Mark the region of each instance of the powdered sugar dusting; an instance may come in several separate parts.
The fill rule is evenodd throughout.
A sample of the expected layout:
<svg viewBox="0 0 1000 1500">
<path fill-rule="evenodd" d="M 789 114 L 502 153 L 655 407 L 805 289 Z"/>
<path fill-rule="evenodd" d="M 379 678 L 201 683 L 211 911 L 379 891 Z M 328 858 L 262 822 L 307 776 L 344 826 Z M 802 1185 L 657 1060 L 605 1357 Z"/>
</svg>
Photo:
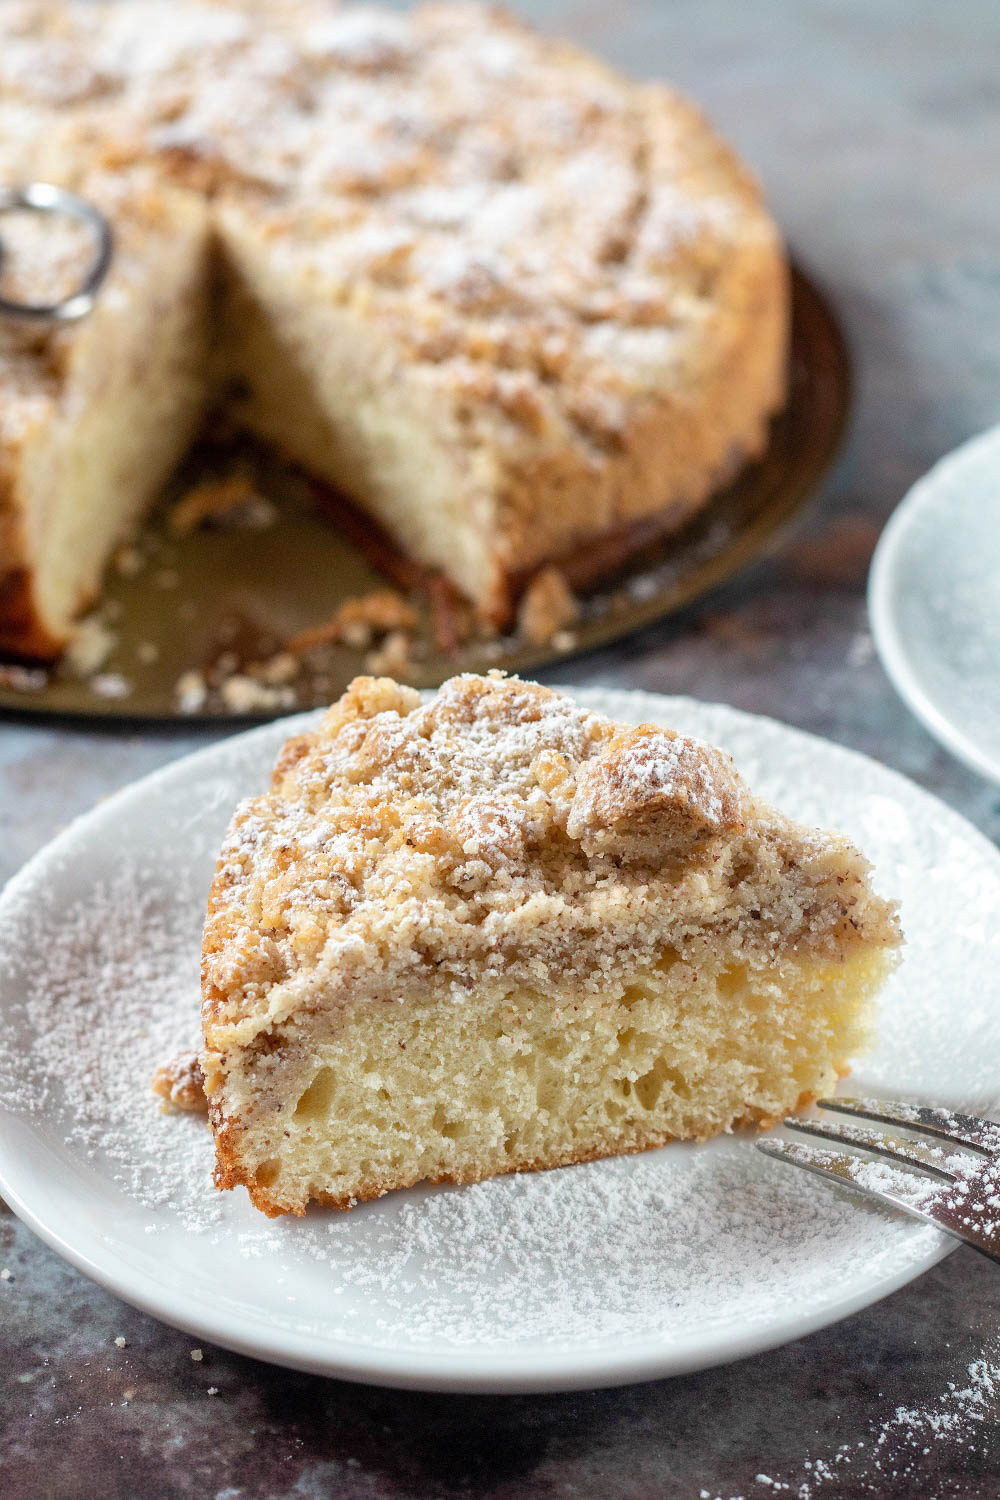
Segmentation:
<svg viewBox="0 0 1000 1500">
<path fill-rule="evenodd" d="M 926 1461 L 932 1445 L 945 1438 L 965 1453 L 971 1474 L 980 1469 L 976 1461 L 989 1453 L 995 1437 L 1000 1398 L 1000 1345 L 993 1341 L 980 1358 L 969 1363 L 959 1380 L 950 1381 L 936 1397 L 919 1404 L 897 1404 L 888 1414 L 876 1417 L 864 1439 L 845 1443 L 823 1456 L 806 1457 L 797 1475 L 784 1477 L 756 1474 L 757 1494 L 791 1495 L 797 1500 L 811 1500 L 821 1495 L 928 1495 Z M 986 1490 L 947 1489 L 934 1494 L 987 1494 Z"/>
<path fill-rule="evenodd" d="M 64 1143 L 90 1161 L 100 1160 L 127 1195 L 148 1206 L 178 1206 L 178 1182 L 202 1198 L 202 1209 L 187 1221 L 192 1228 L 220 1221 L 222 1211 L 209 1190 L 213 1150 L 202 1118 L 196 1131 L 179 1128 L 177 1119 L 162 1112 L 149 1087 L 150 1071 L 184 1040 L 191 1044 L 198 1040 L 198 969 L 200 921 L 189 905 L 170 910 L 137 870 L 127 866 L 54 924 L 25 900 L 5 907 L 4 937 L 14 927 L 20 945 L 37 946 L 45 953 L 45 970 L 26 990 L 19 1009 L 35 1040 L 24 1056 L 7 1030 L 0 1044 L 0 1089 L 9 1108 L 28 1116 L 57 1111 L 64 1131 Z M 15 971 L 6 959 L 0 959 L 0 983 Z M 142 1149 L 134 1149 L 141 1133 Z"/>
<path fill-rule="evenodd" d="M 205 1328 L 222 1308 L 242 1324 L 315 1338 L 330 1363 L 342 1347 L 473 1358 L 483 1348 L 535 1360 L 569 1350 L 575 1371 L 598 1368 L 623 1349 L 657 1347 L 663 1366 L 685 1367 L 740 1333 L 759 1348 L 788 1317 L 836 1307 L 846 1287 L 901 1279 L 937 1249 L 939 1236 L 764 1158 L 744 1138 L 483 1183 L 470 1188 L 420 1188 L 360 1207 L 348 1215 L 311 1211 L 303 1221 L 267 1221 L 240 1194 L 217 1194 L 211 1185 L 212 1143 L 201 1119 L 162 1115 L 148 1078 L 167 1053 L 190 1043 L 196 1026 L 199 931 L 215 853 L 235 799 L 263 785 L 287 726 L 277 725 L 219 746 L 97 810 L 14 881 L 0 905 L 0 995 L 6 1022 L 0 1047 L 0 1154 L 8 1184 L 45 1219 L 57 1202 L 61 1235 L 102 1260 L 118 1245 L 161 1286 L 164 1264 Z M 876 860 L 882 887 L 901 894 L 911 954 L 886 996 L 879 1052 L 866 1064 L 864 1086 L 874 1093 L 943 1096 L 961 1079 L 953 1104 L 988 1109 L 997 1013 L 997 939 L 984 914 L 1000 901 L 1000 862 L 989 846 L 938 803 L 867 761 L 733 711 L 630 695 L 580 695 L 588 705 L 632 721 L 655 719 L 727 747 L 755 787 L 799 816 L 845 825 Z M 20 1146 L 25 1127 L 49 1152 L 43 1189 Z M 983 1016 L 971 1002 L 957 1016 L 951 999 L 960 962 L 965 996 L 982 996 Z M 968 1021 L 980 1044 L 969 1047 Z"/>
</svg>

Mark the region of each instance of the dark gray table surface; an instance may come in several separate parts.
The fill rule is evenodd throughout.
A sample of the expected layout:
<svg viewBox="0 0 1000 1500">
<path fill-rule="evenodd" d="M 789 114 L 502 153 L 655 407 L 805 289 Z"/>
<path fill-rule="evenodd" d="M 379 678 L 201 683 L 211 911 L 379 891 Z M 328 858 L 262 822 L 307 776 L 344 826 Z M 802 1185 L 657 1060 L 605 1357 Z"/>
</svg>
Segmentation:
<svg viewBox="0 0 1000 1500">
<path fill-rule="evenodd" d="M 635 72 L 672 80 L 696 96 L 760 172 L 794 249 L 839 306 L 858 368 L 857 406 L 844 457 L 820 501 L 775 555 L 672 622 L 560 669 L 562 680 L 693 694 L 777 717 L 868 752 L 930 788 L 996 840 L 1000 835 L 1000 795 L 941 751 L 896 698 L 873 654 L 863 598 L 867 564 L 880 527 L 909 484 L 941 454 L 1000 417 L 1000 8 L 988 0 L 945 6 L 925 0 L 774 0 L 766 5 L 730 0 L 526 0 L 518 7 L 545 27 L 571 35 Z M 0 1327 L 0 1496 L 24 1496 L 405 1497 L 719 1497 L 783 1495 L 1000 1496 L 1000 1270 L 963 1249 L 888 1301 L 806 1340 L 727 1368 L 616 1391 L 523 1398 L 450 1397 L 369 1389 L 286 1372 L 206 1346 L 200 1365 L 189 1359 L 194 1341 L 129 1308 L 56 1259 L 0 1204 Z M 0 878 L 5 878 L 70 819 L 122 784 L 206 741 L 194 731 L 103 732 L 9 720 L 0 723 Z"/>
</svg>

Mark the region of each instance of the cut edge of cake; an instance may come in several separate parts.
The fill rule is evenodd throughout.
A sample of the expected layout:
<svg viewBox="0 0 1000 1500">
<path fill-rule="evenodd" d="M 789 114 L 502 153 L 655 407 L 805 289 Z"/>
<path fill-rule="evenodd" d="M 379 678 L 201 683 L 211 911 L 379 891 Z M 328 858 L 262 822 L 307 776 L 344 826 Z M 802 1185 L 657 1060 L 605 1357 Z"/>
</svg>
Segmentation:
<svg viewBox="0 0 1000 1500">
<path fill-rule="evenodd" d="M 81 189 L 107 208 L 115 224 L 117 250 L 111 272 L 92 312 L 77 328 L 40 331 L 28 324 L 8 332 L 18 343 L 0 353 L 0 360 L 44 365 L 48 375 L 27 400 L 10 402 L 0 414 L 0 649 L 42 660 L 54 659 L 70 641 L 77 618 L 98 597 L 105 568 L 117 543 L 130 536 L 185 454 L 203 418 L 209 391 L 209 330 L 213 254 L 206 206 L 199 200 L 139 173 L 114 188 L 103 174 Z"/>
</svg>

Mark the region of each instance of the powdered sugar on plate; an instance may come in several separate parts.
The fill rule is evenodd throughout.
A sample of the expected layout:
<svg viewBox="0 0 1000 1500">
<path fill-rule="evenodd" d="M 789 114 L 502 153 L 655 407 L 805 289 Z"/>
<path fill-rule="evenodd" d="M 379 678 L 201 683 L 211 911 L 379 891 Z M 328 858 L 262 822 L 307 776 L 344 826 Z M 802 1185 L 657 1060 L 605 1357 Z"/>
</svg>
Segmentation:
<svg viewBox="0 0 1000 1500">
<path fill-rule="evenodd" d="M 217 848 L 235 800 L 263 785 L 288 724 L 237 737 L 141 782 L 72 827 L 13 882 L 0 903 L 0 1186 L 34 1226 L 124 1295 L 215 1340 L 316 1369 L 415 1383 L 510 1387 L 567 1386 L 689 1368 L 772 1344 L 830 1320 L 905 1281 L 943 1253 L 942 1236 L 761 1157 L 746 1137 L 498 1180 L 464 1188 L 416 1188 L 343 1214 L 312 1210 L 304 1220 L 266 1220 L 238 1193 L 220 1194 L 211 1186 L 212 1140 L 201 1118 L 162 1114 L 148 1083 L 155 1066 L 197 1034 L 200 925 Z M 637 694 L 579 693 L 586 705 L 635 722 L 653 719 L 726 748 L 753 787 L 807 821 L 845 828 L 875 860 L 880 888 L 901 898 L 909 952 L 883 1003 L 879 1047 L 851 1081 L 851 1092 L 922 1098 L 987 1113 L 1000 1095 L 993 1059 L 1000 1055 L 1000 856 L 966 824 L 911 784 L 850 752 L 731 710 Z"/>
</svg>

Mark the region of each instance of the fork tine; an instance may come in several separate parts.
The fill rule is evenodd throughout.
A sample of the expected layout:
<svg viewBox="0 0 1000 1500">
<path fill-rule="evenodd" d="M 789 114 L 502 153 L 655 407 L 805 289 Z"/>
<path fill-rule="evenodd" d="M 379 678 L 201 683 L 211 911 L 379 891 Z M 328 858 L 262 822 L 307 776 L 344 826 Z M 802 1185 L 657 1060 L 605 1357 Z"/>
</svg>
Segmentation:
<svg viewBox="0 0 1000 1500">
<path fill-rule="evenodd" d="M 927 1199 L 938 1189 L 931 1187 L 927 1179 L 902 1167 L 893 1172 L 857 1156 L 803 1143 L 768 1137 L 755 1143 L 758 1150 L 771 1157 L 787 1161 L 806 1170 L 851 1187 L 881 1202 L 913 1212 L 916 1203 Z M 913 1198 L 904 1197 L 898 1190 L 912 1184 Z M 877 1175 L 882 1170 L 884 1181 Z"/>
<path fill-rule="evenodd" d="M 987 1157 L 1000 1152 L 1000 1124 L 942 1108 L 919 1106 L 903 1101 L 866 1098 L 838 1097 L 816 1101 L 821 1108 L 885 1124 L 889 1124 L 963 1145 Z"/>
<path fill-rule="evenodd" d="M 915 1186 L 912 1200 L 893 1187 L 862 1176 L 876 1165 L 859 1157 L 794 1142 L 770 1138 L 755 1142 L 757 1150 L 774 1159 L 785 1161 L 840 1185 L 852 1188 L 873 1201 L 896 1208 L 968 1244 L 1000 1263 L 1000 1218 L 994 1219 L 969 1211 L 964 1185 L 935 1187 L 905 1168 L 898 1168 L 894 1174 L 901 1189 L 908 1180 Z"/>
<path fill-rule="evenodd" d="M 788 1118 L 783 1122 L 786 1127 L 810 1136 L 881 1155 L 895 1162 L 908 1165 L 947 1181 L 955 1181 L 957 1174 L 946 1166 L 948 1154 L 943 1147 L 925 1144 L 887 1135 L 875 1130 L 848 1124 L 841 1125 L 813 1118 Z"/>
</svg>

